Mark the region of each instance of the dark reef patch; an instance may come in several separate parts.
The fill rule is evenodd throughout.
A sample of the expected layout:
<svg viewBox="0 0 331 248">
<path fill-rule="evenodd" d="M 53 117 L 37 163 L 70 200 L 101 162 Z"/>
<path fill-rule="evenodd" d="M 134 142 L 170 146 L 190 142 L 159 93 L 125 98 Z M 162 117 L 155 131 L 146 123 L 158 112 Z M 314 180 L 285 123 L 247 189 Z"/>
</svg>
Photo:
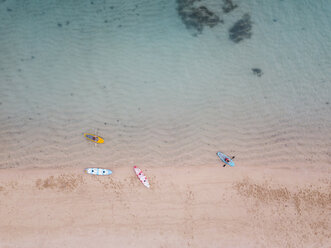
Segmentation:
<svg viewBox="0 0 331 248">
<path fill-rule="evenodd" d="M 237 43 L 243 40 L 244 39 L 250 38 L 252 34 L 251 31 L 252 27 L 252 23 L 250 19 L 250 15 L 246 13 L 243 17 L 234 24 L 232 28 L 229 29 L 229 37 L 233 42 Z"/>
<path fill-rule="evenodd" d="M 58 28 L 59 27 L 62 27 L 62 24 L 61 23 L 57 23 Z"/>
<path fill-rule="evenodd" d="M 252 68 L 252 70 L 253 74 L 259 76 L 257 77 L 261 77 L 263 74 L 262 70 L 258 68 Z"/>
<path fill-rule="evenodd" d="M 182 21 L 188 29 L 194 29 L 200 33 L 202 32 L 204 27 L 207 26 L 211 28 L 217 25 L 221 21 L 219 17 L 205 6 L 196 6 L 193 4 L 200 1 L 198 0 L 177 0 L 177 11 L 179 16 L 181 17 Z"/>
<path fill-rule="evenodd" d="M 21 58 L 20 60 L 21 62 L 30 61 L 35 59 L 35 56 L 31 55 L 33 56 L 31 56 L 28 58 Z"/>
<path fill-rule="evenodd" d="M 232 11 L 239 6 L 235 4 L 233 4 L 232 0 L 223 0 L 224 5 L 223 6 L 222 8 L 224 13 L 228 13 Z"/>
</svg>

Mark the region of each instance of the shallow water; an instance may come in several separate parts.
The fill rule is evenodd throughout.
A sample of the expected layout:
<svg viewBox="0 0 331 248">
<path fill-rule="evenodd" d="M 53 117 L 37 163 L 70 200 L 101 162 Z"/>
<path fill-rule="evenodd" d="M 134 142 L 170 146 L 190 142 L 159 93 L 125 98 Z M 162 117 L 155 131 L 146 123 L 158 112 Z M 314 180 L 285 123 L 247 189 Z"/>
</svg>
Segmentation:
<svg viewBox="0 0 331 248">
<path fill-rule="evenodd" d="M 176 1 L 30 1 L 8 0 L 0 2 L 0 168 L 13 167 L 87 166 L 96 165 L 107 167 L 134 165 L 186 165 L 219 164 L 216 151 L 236 156 L 237 165 L 318 166 L 330 166 L 331 130 L 331 57 L 330 53 L 331 39 L 329 28 L 331 24 L 331 1 L 234 1 L 239 6 L 226 14 L 222 9 L 223 1 L 199 1 L 224 21 L 211 28 L 206 25 L 200 34 L 195 28 L 187 29 L 178 13 Z M 252 23 L 251 37 L 236 43 L 230 40 L 228 30 L 247 13 Z M 105 139 L 105 144 L 96 146 L 86 141 L 83 136 L 84 132 L 97 133 Z M 252 68 L 259 68 L 262 72 L 260 76 L 253 73 Z"/>
</svg>

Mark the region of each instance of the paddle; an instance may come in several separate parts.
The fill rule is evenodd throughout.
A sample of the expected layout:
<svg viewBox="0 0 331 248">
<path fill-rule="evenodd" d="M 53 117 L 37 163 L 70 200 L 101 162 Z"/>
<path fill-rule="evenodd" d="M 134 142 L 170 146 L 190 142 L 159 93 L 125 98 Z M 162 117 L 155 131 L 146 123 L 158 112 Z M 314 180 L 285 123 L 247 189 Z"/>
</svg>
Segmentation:
<svg viewBox="0 0 331 248">
<path fill-rule="evenodd" d="M 232 160 L 236 157 L 234 156 L 230 159 Z M 225 167 L 227 165 L 225 164 L 222 166 Z"/>
<path fill-rule="evenodd" d="M 94 133 L 96 133 L 96 136 L 100 136 L 98 134 L 98 127 Z M 94 146 L 97 147 L 97 143 L 95 141 Z"/>
</svg>

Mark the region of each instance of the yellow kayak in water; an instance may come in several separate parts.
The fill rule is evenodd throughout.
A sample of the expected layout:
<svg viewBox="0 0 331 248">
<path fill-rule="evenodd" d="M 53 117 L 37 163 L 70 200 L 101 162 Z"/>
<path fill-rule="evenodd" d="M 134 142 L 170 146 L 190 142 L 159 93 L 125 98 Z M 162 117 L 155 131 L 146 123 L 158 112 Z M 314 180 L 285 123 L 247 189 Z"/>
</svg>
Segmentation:
<svg viewBox="0 0 331 248">
<path fill-rule="evenodd" d="M 87 133 L 84 133 L 84 136 L 89 140 L 96 143 L 104 143 L 104 139 L 96 135 Z"/>
</svg>

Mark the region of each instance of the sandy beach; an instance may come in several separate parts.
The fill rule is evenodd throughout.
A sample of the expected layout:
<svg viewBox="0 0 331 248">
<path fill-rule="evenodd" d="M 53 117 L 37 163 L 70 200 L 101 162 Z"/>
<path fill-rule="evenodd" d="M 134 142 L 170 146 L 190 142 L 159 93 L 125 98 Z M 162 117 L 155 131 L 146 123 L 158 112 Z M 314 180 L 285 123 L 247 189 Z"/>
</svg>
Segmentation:
<svg viewBox="0 0 331 248">
<path fill-rule="evenodd" d="M 0 244 L 1 248 L 29 247 L 200 247 L 330 247 L 331 191 L 330 172 L 302 171 L 288 169 L 230 168 L 210 165 L 195 167 L 155 167 L 144 168 L 145 173 L 149 178 L 152 187 L 148 190 L 138 180 L 130 167 L 116 168 L 113 175 L 101 177 L 89 175 L 78 169 L 16 169 L 0 170 Z"/>
</svg>

